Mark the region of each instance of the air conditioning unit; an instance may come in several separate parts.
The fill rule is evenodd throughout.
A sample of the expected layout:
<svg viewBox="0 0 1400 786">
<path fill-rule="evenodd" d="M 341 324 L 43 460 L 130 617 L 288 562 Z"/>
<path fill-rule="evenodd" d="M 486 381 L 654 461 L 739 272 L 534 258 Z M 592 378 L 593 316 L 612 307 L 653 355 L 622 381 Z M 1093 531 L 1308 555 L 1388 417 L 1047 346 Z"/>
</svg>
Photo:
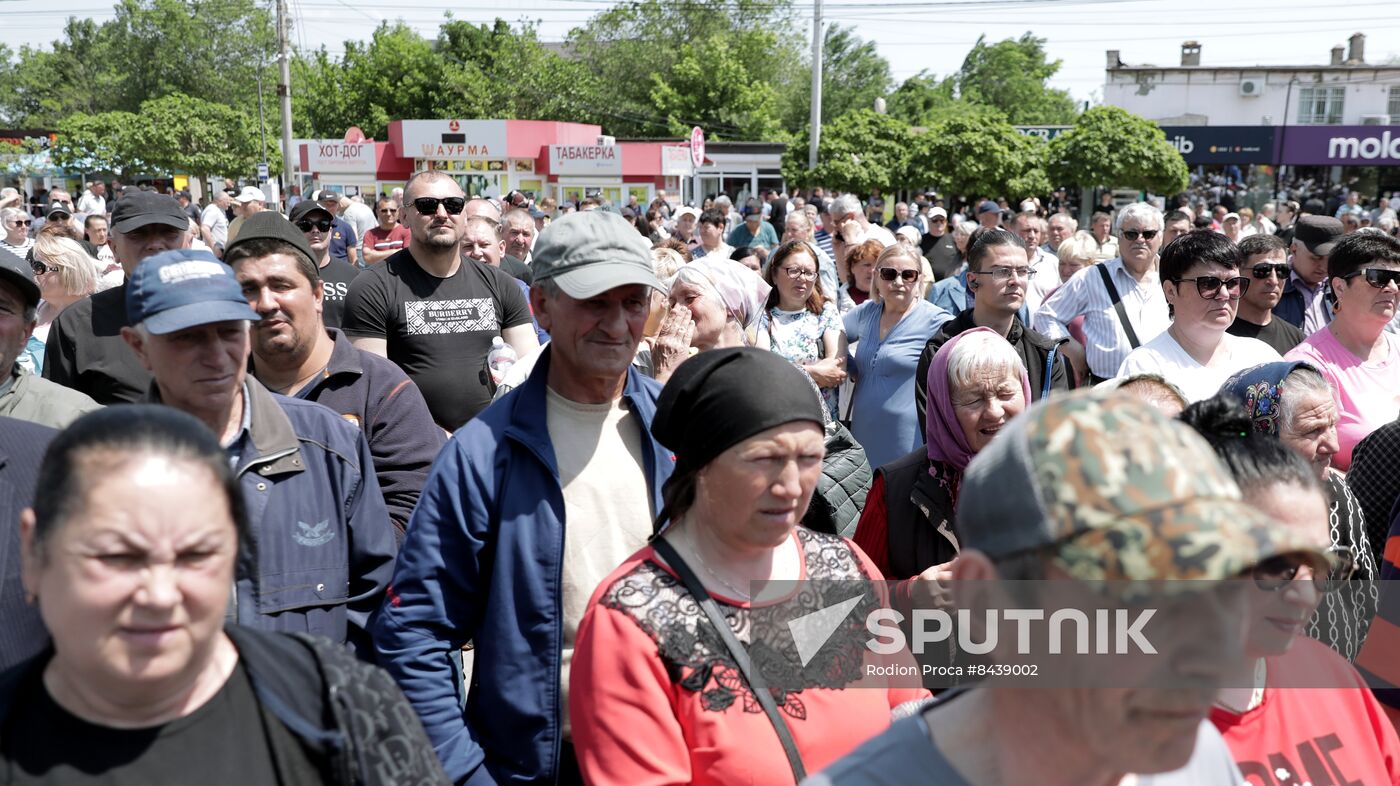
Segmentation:
<svg viewBox="0 0 1400 786">
<path fill-rule="evenodd" d="M 1243 97 L 1256 97 L 1262 94 L 1264 85 L 1263 79 L 1249 78 L 1241 80 L 1239 84 L 1239 94 Z"/>
<path fill-rule="evenodd" d="M 1379 115 L 1362 115 L 1360 120 L 1361 125 L 1374 126 L 1379 126 L 1390 125 L 1392 116 L 1387 114 Z"/>
</svg>

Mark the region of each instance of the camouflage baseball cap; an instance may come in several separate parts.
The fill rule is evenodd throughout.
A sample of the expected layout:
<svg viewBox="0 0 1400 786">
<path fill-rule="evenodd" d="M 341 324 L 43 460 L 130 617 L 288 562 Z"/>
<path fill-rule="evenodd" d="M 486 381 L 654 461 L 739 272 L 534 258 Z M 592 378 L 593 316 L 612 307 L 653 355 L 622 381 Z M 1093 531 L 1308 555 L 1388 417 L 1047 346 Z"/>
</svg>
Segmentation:
<svg viewBox="0 0 1400 786">
<path fill-rule="evenodd" d="M 1160 582 L 1180 580 L 1219 580 L 1234 577 L 1266 558 L 1287 553 L 1319 553 L 1317 544 L 1307 544 L 1242 502 L 1238 486 L 1207 443 L 1188 426 L 1167 418 L 1136 398 L 1115 392 L 1085 391 L 1048 400 L 1017 418 L 967 466 L 957 508 L 957 528 L 964 547 L 979 550 L 994 560 L 1045 548 L 1053 562 L 1078 579 L 1093 582 Z"/>
</svg>

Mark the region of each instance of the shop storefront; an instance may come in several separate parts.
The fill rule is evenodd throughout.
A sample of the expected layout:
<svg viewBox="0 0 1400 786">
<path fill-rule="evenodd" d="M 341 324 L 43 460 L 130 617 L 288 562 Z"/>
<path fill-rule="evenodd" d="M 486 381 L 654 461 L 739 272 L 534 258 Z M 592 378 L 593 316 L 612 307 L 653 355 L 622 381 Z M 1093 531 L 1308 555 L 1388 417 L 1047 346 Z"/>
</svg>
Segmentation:
<svg viewBox="0 0 1400 786">
<path fill-rule="evenodd" d="M 1400 190 L 1400 125 L 1382 126 L 1291 126 L 1279 129 L 1278 160 L 1285 168 L 1285 179 L 1295 176 L 1312 177 L 1327 183 L 1354 182 L 1354 188 L 1369 194 Z"/>
<path fill-rule="evenodd" d="M 581 146 L 596 145 L 603 131 L 598 125 L 545 121 L 503 120 L 452 120 L 406 120 L 390 123 L 390 141 L 399 155 L 412 161 L 414 171 L 432 169 L 450 174 L 469 195 L 499 197 L 515 189 L 534 197 L 546 195 L 547 173 L 544 169 L 544 148 L 551 145 Z"/>
<path fill-rule="evenodd" d="M 630 203 L 635 198 L 637 205 L 646 206 L 655 198 L 658 189 L 664 189 L 673 197 L 682 193 L 685 179 L 693 174 L 689 147 L 685 145 L 654 143 L 626 142 L 612 145 L 549 145 L 541 157 L 554 196 L 561 202 L 576 202 L 588 197 L 604 200 L 619 207 Z"/>
<path fill-rule="evenodd" d="M 687 200 L 699 205 L 706 197 L 725 194 L 738 206 L 764 189 L 785 190 L 785 182 L 781 173 L 781 157 L 786 145 L 779 143 L 749 142 L 711 142 L 706 142 L 704 163 L 696 169 L 692 187 L 686 194 Z"/>
<path fill-rule="evenodd" d="M 331 139 L 327 140 L 306 140 L 298 144 L 300 155 L 300 171 L 297 185 L 301 185 L 303 194 L 308 194 L 311 189 L 332 189 L 348 196 L 360 196 L 368 203 L 404 184 L 413 171 L 413 161 L 398 156 L 390 143 L 370 141 L 353 142 Z"/>
</svg>

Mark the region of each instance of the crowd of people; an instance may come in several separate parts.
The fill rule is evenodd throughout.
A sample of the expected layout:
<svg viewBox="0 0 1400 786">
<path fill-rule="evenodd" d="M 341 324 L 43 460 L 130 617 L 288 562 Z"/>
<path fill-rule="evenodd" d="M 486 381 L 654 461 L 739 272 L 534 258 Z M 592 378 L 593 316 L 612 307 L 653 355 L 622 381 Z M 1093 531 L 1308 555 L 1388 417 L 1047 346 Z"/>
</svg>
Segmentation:
<svg viewBox="0 0 1400 786">
<path fill-rule="evenodd" d="M 1384 590 L 1400 559 L 1400 245 L 1393 217 L 1286 201 L 1251 214 L 1188 193 L 1168 211 L 1148 200 L 1094 212 L 1082 230 L 1064 193 L 1017 203 L 806 191 L 687 205 L 660 192 L 649 205 L 468 195 L 450 174 L 427 170 L 370 204 L 322 189 L 279 206 L 254 185 L 219 191 L 202 207 L 183 194 L 91 182 L 78 198 L 51 188 L 39 224 L 17 193 L 0 192 L 0 413 L 0 780 L 10 783 L 224 783 L 431 784 L 1067 784 L 1400 783 L 1400 602 Z M 947 682 L 895 677 L 932 666 L 1024 664 L 1014 645 L 932 656 L 868 647 L 869 614 L 931 608 L 982 613 L 998 583 L 1047 583 L 1095 608 L 1139 608 L 1145 585 L 1186 634 L 1160 639 L 1150 665 L 1105 671 L 1092 657 L 1071 662 L 1053 688 L 991 677 Z M 852 610 L 816 650 L 803 643 L 794 617 L 844 604 Z"/>
</svg>

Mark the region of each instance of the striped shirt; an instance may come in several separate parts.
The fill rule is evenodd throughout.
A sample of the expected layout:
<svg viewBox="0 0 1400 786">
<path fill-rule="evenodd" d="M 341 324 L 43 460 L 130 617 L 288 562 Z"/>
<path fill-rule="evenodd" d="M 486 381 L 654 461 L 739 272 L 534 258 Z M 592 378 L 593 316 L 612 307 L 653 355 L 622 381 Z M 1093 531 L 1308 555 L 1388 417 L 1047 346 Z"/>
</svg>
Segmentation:
<svg viewBox="0 0 1400 786">
<path fill-rule="evenodd" d="M 1113 378 L 1132 348 L 1096 265 L 1090 265 L 1078 271 L 1049 297 L 1034 314 L 1032 327 L 1053 340 L 1070 337 L 1067 324 L 1078 317 L 1085 316 L 1086 360 L 1093 375 L 1105 379 Z M 1155 269 L 1149 271 L 1140 282 L 1127 271 L 1121 258 L 1116 257 L 1101 264 L 1110 274 L 1140 343 L 1151 341 L 1170 325 L 1167 303 Z"/>
</svg>

